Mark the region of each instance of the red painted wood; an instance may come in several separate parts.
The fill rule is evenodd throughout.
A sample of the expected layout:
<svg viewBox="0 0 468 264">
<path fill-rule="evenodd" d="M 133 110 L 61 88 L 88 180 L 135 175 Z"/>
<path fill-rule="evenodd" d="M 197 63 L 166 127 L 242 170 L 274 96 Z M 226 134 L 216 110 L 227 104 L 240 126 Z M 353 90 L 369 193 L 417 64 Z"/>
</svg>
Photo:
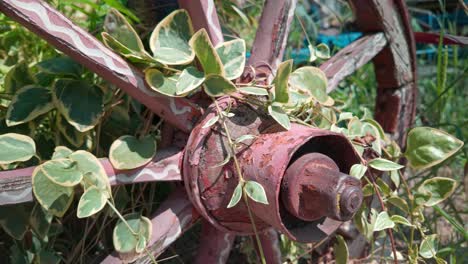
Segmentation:
<svg viewBox="0 0 468 264">
<path fill-rule="evenodd" d="M 320 69 L 324 71 L 328 79 L 327 93 L 335 89 L 342 80 L 353 73 L 358 69 L 371 60 L 384 48 L 387 43 L 387 41 L 383 33 L 374 33 L 376 34 L 367 35 L 355 41 L 340 51 L 320 66 Z"/>
<path fill-rule="evenodd" d="M 159 150 L 153 161 L 138 169 L 123 171 L 115 170 L 112 166 L 108 159 L 100 159 L 101 162 L 109 178 L 111 185 L 131 184 L 143 182 L 166 181 L 181 181 L 182 177 L 180 173 L 180 163 L 182 159 L 183 152 L 177 149 L 172 148 Z M 32 193 L 31 178 L 32 173 L 36 167 L 29 167 L 29 168 L 7 171 L 0 171 L 0 205 L 9 204 L 15 204 L 25 202 L 33 201 Z"/>
<path fill-rule="evenodd" d="M 287 41 L 291 23 L 294 17 L 294 12 L 297 0 L 266 0 L 264 6 L 256 35 L 251 52 L 251 56 L 246 64 L 257 68 L 265 73 L 261 74 L 272 80 L 272 76 L 271 73 L 276 73 L 277 67 L 282 60 Z"/>
<path fill-rule="evenodd" d="M 235 239 L 235 235 L 230 233 L 223 232 L 217 229 L 204 219 L 202 222 L 202 231 L 200 235 L 199 246 L 196 257 L 193 263 L 196 264 L 208 264 L 206 263 L 221 264 L 226 263 L 227 260 Z"/>
<path fill-rule="evenodd" d="M 74 24 L 67 18 L 41 0 L 1 0 L 0 5 L 0 11 L 17 21 L 46 40 L 50 43 L 106 80 L 120 88 L 146 106 L 158 115 L 176 127 L 186 132 L 190 131 L 194 122 L 201 113 L 197 106 L 182 98 L 172 98 L 160 95 L 150 89 L 144 80 L 142 73 L 106 47 L 89 33 Z"/>
<path fill-rule="evenodd" d="M 205 28 L 210 37 L 210 38 L 214 46 L 224 41 L 222 32 L 217 13 L 215 4 L 213 0 L 178 0 L 179 7 L 185 9 L 189 12 L 195 31 L 196 31 L 202 28 Z"/>
<path fill-rule="evenodd" d="M 263 252 L 265 257 L 266 263 L 271 264 L 279 264 L 283 263 L 281 254 L 279 236 L 278 232 L 274 229 L 273 228 L 269 228 L 264 232 L 260 234 L 259 235 L 260 241 L 262 245 Z M 255 236 L 252 236 L 253 241 L 255 241 Z M 257 244 L 255 243 L 256 248 L 258 252 L 258 249 Z"/>
</svg>

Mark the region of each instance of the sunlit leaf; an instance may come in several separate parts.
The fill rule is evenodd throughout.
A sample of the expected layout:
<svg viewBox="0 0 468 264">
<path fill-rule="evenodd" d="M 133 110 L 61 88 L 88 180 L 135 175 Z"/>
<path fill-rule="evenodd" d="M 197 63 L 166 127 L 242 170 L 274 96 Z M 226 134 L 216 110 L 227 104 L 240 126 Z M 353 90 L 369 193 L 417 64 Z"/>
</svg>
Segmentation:
<svg viewBox="0 0 468 264">
<path fill-rule="evenodd" d="M 7 73 L 4 78 L 4 92 L 10 94 L 14 94 L 21 88 L 27 85 L 34 84 L 34 80 L 29 70 L 28 64 L 24 61 L 20 61 L 13 67 Z"/>
<path fill-rule="evenodd" d="M 326 90 L 327 86 L 327 78 L 323 72 L 319 68 L 308 66 L 299 68 L 292 73 L 289 78 L 289 83 L 292 90 L 300 91 L 307 94 L 312 96 L 318 100 L 318 101 L 323 103 L 327 101 L 328 97 Z"/>
<path fill-rule="evenodd" d="M 207 121 L 206 122 L 202 127 L 202 128 L 206 128 L 210 127 L 216 123 L 216 121 L 217 123 L 219 119 L 219 115 L 216 115 L 214 116 Z"/>
<path fill-rule="evenodd" d="M 151 161 L 156 153 L 156 143 L 155 139 L 151 136 L 147 136 L 140 139 L 133 136 L 126 135 L 119 138 L 113 142 L 110 148 L 109 153 L 109 159 L 113 166 L 113 167 L 118 169 L 123 170 L 133 169 L 144 165 Z"/>
<path fill-rule="evenodd" d="M 205 87 L 205 91 L 208 95 L 213 97 L 217 97 L 225 95 L 230 94 L 237 91 L 237 89 L 235 85 L 229 80 L 219 75 L 208 75 L 206 78 L 204 85 Z"/>
<path fill-rule="evenodd" d="M 350 172 L 350 176 L 353 176 L 357 178 L 357 179 L 361 179 L 365 174 L 367 170 L 367 167 L 361 164 L 355 164 L 351 167 Z"/>
<path fill-rule="evenodd" d="M 238 89 L 241 93 L 253 95 L 268 96 L 268 91 L 266 89 L 255 87 L 243 87 Z"/>
<path fill-rule="evenodd" d="M 308 47 L 309 52 L 310 56 L 309 58 L 309 62 L 312 62 L 316 60 L 317 58 L 316 53 L 315 55 L 315 50 L 314 46 L 309 44 Z"/>
<path fill-rule="evenodd" d="M 179 76 L 175 75 L 169 76 L 165 76 L 163 73 L 156 69 L 148 69 L 145 73 L 145 78 L 150 87 L 154 90 L 164 95 L 174 97 L 178 97 L 182 96 L 177 93 L 177 84 L 179 80 Z"/>
<path fill-rule="evenodd" d="M 315 54 L 318 58 L 323 59 L 329 59 L 330 57 L 330 50 L 328 46 L 326 44 L 322 43 L 315 47 Z"/>
<path fill-rule="evenodd" d="M 437 234 L 431 234 L 433 235 L 426 236 L 420 244 L 419 253 L 423 258 L 429 259 L 435 257 L 437 252 L 436 245 Z"/>
<path fill-rule="evenodd" d="M 396 225 L 395 224 L 391 219 L 386 211 L 383 211 L 378 214 L 375 222 L 373 231 L 376 232 L 376 231 L 380 231 L 385 229 L 392 228 Z"/>
<path fill-rule="evenodd" d="M 111 8 L 105 18 L 103 26 L 104 30 L 111 36 L 116 40 L 129 49 L 134 51 L 145 52 L 144 46 L 140 38 L 136 32 L 133 28 L 128 22 L 123 15 L 116 10 Z"/>
<path fill-rule="evenodd" d="M 448 198 L 454 191 L 457 185 L 456 181 L 452 179 L 443 177 L 436 177 L 429 179 L 425 180 L 422 184 L 418 189 L 418 192 L 429 195 L 429 199 L 425 201 L 424 206 L 432 206 L 437 204 Z"/>
<path fill-rule="evenodd" d="M 404 166 L 388 160 L 380 158 L 376 158 L 368 162 L 368 165 L 375 169 L 382 171 L 387 171 L 398 170 L 402 168 L 404 168 Z"/>
<path fill-rule="evenodd" d="M 36 146 L 34 141 L 29 137 L 24 135 L 13 133 L 9 133 L 0 135 L 0 164 L 9 164 L 15 162 L 20 162 L 28 160 L 35 155 L 36 151 Z"/>
<path fill-rule="evenodd" d="M 255 181 L 247 181 L 244 186 L 243 188 L 247 195 L 249 197 L 256 202 L 266 204 L 268 204 L 268 202 L 266 194 L 264 189 L 262 185 Z"/>
<path fill-rule="evenodd" d="M 113 232 L 113 243 L 116 251 L 120 253 L 129 253 L 135 251 L 138 243 L 138 239 L 140 234 L 144 236 L 148 242 L 150 240 L 152 231 L 152 225 L 150 220 L 146 217 L 142 216 L 138 213 L 133 213 L 123 216 L 129 226 L 127 226 L 124 222 L 119 220 L 116 225 Z M 131 230 L 127 227 L 130 226 Z"/>
<path fill-rule="evenodd" d="M 92 154 L 86 151 L 78 150 L 70 155 L 69 158 L 74 161 L 77 162 L 78 168 L 83 174 L 83 179 L 85 190 L 93 186 L 95 186 L 102 190 L 106 190 L 109 198 L 112 192 L 110 186 L 109 179 L 102 165 L 96 157 Z"/>
<path fill-rule="evenodd" d="M 83 178 L 82 172 L 78 170 L 77 163 L 72 160 L 68 159 L 53 159 L 55 160 L 50 160 L 41 165 L 41 169 L 44 174 L 53 182 L 57 184 L 62 186 L 71 187 L 76 185 L 80 183 Z"/>
<path fill-rule="evenodd" d="M 95 214 L 103 209 L 106 204 L 107 198 L 106 192 L 102 190 L 97 188 L 96 186 L 92 186 L 85 191 L 81 197 L 78 204 L 77 211 L 77 218 L 83 218 L 88 217 Z"/>
<path fill-rule="evenodd" d="M 408 226 L 412 226 L 412 224 L 407 220 L 408 219 L 404 217 L 399 215 L 392 215 L 391 218 L 391 220 L 395 223 Z"/>
<path fill-rule="evenodd" d="M 196 56 L 202 67 L 206 75 L 210 74 L 214 74 L 224 76 L 225 74 L 224 67 L 222 63 L 221 59 L 213 46 L 211 42 L 208 34 L 204 28 L 201 29 L 193 35 L 190 41 L 190 45 L 195 52 Z"/>
<path fill-rule="evenodd" d="M 392 204 L 394 205 L 402 210 L 407 213 L 409 212 L 409 208 L 407 202 L 403 199 L 399 197 L 395 196 L 390 196 L 392 197 L 387 198 L 387 201 Z"/>
<path fill-rule="evenodd" d="M 217 53 L 220 58 L 225 70 L 225 77 L 230 80 L 236 79 L 241 76 L 244 70 L 245 65 L 246 51 L 245 41 L 242 39 L 235 39 L 230 41 L 224 42 L 219 45 L 215 48 Z"/>
<path fill-rule="evenodd" d="M 422 170 L 436 165 L 447 159 L 460 150 L 464 143 L 458 139 L 443 131 L 427 127 L 418 127 L 413 129 L 408 133 L 405 156 L 408 160 L 410 166 L 416 169 Z"/>
<path fill-rule="evenodd" d="M 344 120 L 348 120 L 352 118 L 353 117 L 353 113 L 349 112 L 341 112 L 339 115 L 338 121 L 336 122 L 339 122 Z"/>
<path fill-rule="evenodd" d="M 68 148 L 64 146 L 57 146 L 56 148 L 55 146 L 54 152 L 51 159 L 60 159 L 67 158 L 74 152 Z"/>
<path fill-rule="evenodd" d="M 289 130 L 291 126 L 290 122 L 289 117 L 284 111 L 281 107 L 273 105 L 269 105 L 271 106 L 268 106 L 268 113 L 272 116 L 274 120 L 284 128 L 287 130 Z"/>
<path fill-rule="evenodd" d="M 238 184 L 234 190 L 234 191 L 231 197 L 229 204 L 228 203 L 227 208 L 229 208 L 233 207 L 238 204 L 242 196 L 242 185 L 243 184 L 239 183 Z"/>
<path fill-rule="evenodd" d="M 275 87 L 275 97 L 274 101 L 276 102 L 283 103 L 288 103 L 289 100 L 288 81 L 292 70 L 293 60 L 288 60 L 279 64 L 273 83 Z"/>
<path fill-rule="evenodd" d="M 344 264 L 348 263 L 348 248 L 344 239 L 341 235 L 337 235 L 336 237 L 337 241 L 334 246 L 335 256 L 335 260 L 336 264 Z"/>
<path fill-rule="evenodd" d="M 237 144 L 242 142 L 245 141 L 254 139 L 257 136 L 247 134 L 245 135 L 243 135 L 237 138 L 234 143 Z"/>
<path fill-rule="evenodd" d="M 176 86 L 176 94 L 179 95 L 184 96 L 188 94 L 197 88 L 204 82 L 205 78 L 204 74 L 196 69 L 195 67 L 191 66 L 189 66 L 183 70 L 179 78 L 178 79 Z"/>
<path fill-rule="evenodd" d="M 180 9 L 173 12 L 158 23 L 151 35 L 149 45 L 155 59 L 161 63 L 171 65 L 189 64 L 194 58 L 195 54 L 193 48 L 188 44 L 193 33 L 193 29 L 190 17 L 187 11 Z"/>
</svg>

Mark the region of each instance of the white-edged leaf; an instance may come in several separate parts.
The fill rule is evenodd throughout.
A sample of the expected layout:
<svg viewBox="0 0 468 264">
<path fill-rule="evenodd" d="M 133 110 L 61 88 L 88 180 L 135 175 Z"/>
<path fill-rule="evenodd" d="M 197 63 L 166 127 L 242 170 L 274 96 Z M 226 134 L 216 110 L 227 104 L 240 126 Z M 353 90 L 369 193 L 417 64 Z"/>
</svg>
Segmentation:
<svg viewBox="0 0 468 264">
<path fill-rule="evenodd" d="M 67 158 L 74 152 L 68 148 L 64 146 L 57 146 L 56 148 L 55 146 L 54 152 L 51 159 L 62 159 Z"/>
<path fill-rule="evenodd" d="M 70 159 L 62 158 L 64 159 L 56 159 L 50 160 L 42 164 L 41 169 L 44 174 L 53 182 L 57 184 L 62 186 L 71 187 L 76 185 L 80 183 L 83 178 L 83 174 L 78 168 L 77 163 Z"/>
<path fill-rule="evenodd" d="M 255 181 L 247 181 L 244 186 L 243 188 L 247 195 L 249 197 L 256 202 L 266 204 L 268 204 L 268 202 L 266 194 L 264 189 L 262 185 Z"/>
<path fill-rule="evenodd" d="M 274 77 L 273 83 L 275 87 L 275 96 L 274 100 L 275 102 L 284 103 L 288 103 L 289 99 L 289 96 L 288 81 L 292 70 L 293 60 L 288 60 L 279 64 L 278 67 L 275 78 Z"/>
<path fill-rule="evenodd" d="M 109 153 L 109 159 L 113 166 L 113 167 L 121 170 L 125 170 L 137 168 L 142 166 L 146 164 L 151 161 L 156 153 L 156 143 L 155 139 L 151 136 L 146 136 L 140 139 L 133 136 L 126 135 L 119 138 L 113 142 L 110 148 Z"/>
<path fill-rule="evenodd" d="M 146 247 L 147 243 L 146 237 L 142 234 L 141 233 L 138 237 L 138 240 L 135 249 L 136 253 L 140 253 L 143 252 Z"/>
<path fill-rule="evenodd" d="M 330 57 L 330 50 L 328 46 L 326 44 L 322 43 L 315 47 L 315 53 L 316 57 L 320 58 L 321 59 L 329 59 Z"/>
<path fill-rule="evenodd" d="M 425 206 L 433 206 L 443 201 L 449 197 L 455 190 L 457 185 L 457 181 L 449 178 L 441 177 L 433 177 L 433 178 L 425 180 L 422 184 L 418 189 L 419 193 L 425 194 L 429 197 L 424 203 Z"/>
<path fill-rule="evenodd" d="M 368 165 L 373 168 L 382 171 L 387 171 L 398 170 L 402 168 L 404 168 L 404 166 L 388 160 L 380 158 L 376 158 L 368 162 Z"/>
<path fill-rule="evenodd" d="M 237 138 L 234 143 L 237 144 L 247 140 L 251 140 L 257 137 L 254 135 L 245 134 L 247 135 L 243 135 Z"/>
<path fill-rule="evenodd" d="M 205 87 L 205 91 L 208 95 L 213 97 L 217 97 L 230 94 L 237 91 L 237 89 L 234 83 L 220 75 L 217 75 L 211 74 L 206 77 L 204 85 Z"/>
<path fill-rule="evenodd" d="M 268 96 L 268 92 L 267 90 L 263 88 L 253 87 L 242 87 L 238 89 L 239 91 L 240 92 L 245 94 L 254 95 L 264 96 Z"/>
<path fill-rule="evenodd" d="M 92 186 L 84 192 L 79 201 L 77 209 L 77 218 L 83 218 L 88 217 L 95 214 L 103 209 L 106 204 L 107 198 L 106 192 L 102 190 L 96 187 L 97 186 Z"/>
<path fill-rule="evenodd" d="M 127 48 L 133 51 L 143 52 L 145 51 L 144 46 L 140 38 L 136 32 L 121 13 L 112 7 L 105 18 L 103 26 L 104 30 L 113 38 Z"/>
<path fill-rule="evenodd" d="M 355 164 L 351 167 L 350 172 L 350 176 L 353 176 L 357 178 L 357 179 L 361 179 L 363 177 L 367 170 L 367 167 L 361 164 Z"/>
<path fill-rule="evenodd" d="M 151 35 L 149 45 L 154 57 L 158 62 L 169 65 L 189 64 L 194 59 L 195 55 L 194 51 L 189 44 L 190 39 L 193 33 L 193 29 L 190 17 L 186 10 L 179 9 L 171 13 L 158 23 Z"/>
<path fill-rule="evenodd" d="M 398 170 L 392 170 L 394 171 L 390 171 L 390 177 L 392 181 L 395 185 L 397 187 L 399 187 L 400 183 L 400 176 L 398 172 Z"/>
<path fill-rule="evenodd" d="M 9 133 L 0 135 L 0 165 L 9 164 L 15 162 L 20 162 L 28 160 L 35 155 L 36 151 L 36 146 L 34 141 L 29 137 L 24 135 L 13 133 Z"/>
<path fill-rule="evenodd" d="M 397 207 L 403 211 L 407 213 L 409 212 L 409 207 L 406 201 L 403 199 L 399 197 L 395 196 L 390 196 L 392 197 L 387 198 L 387 201 Z"/>
<path fill-rule="evenodd" d="M 195 52 L 196 56 L 202 67 L 204 71 L 205 75 L 214 74 L 224 76 L 225 72 L 221 59 L 213 46 L 211 42 L 208 34 L 204 28 L 202 28 L 193 35 L 189 43 Z"/>
<path fill-rule="evenodd" d="M 238 204 L 242 196 L 242 185 L 243 184 L 239 183 L 238 184 L 234 190 L 234 191 L 231 197 L 229 204 L 228 203 L 227 208 L 229 208 L 233 207 Z"/>
<path fill-rule="evenodd" d="M 396 225 L 395 224 L 391 219 L 386 211 L 381 211 L 377 216 L 374 226 L 373 230 L 374 232 L 379 231 L 390 228 L 392 228 Z"/>
<path fill-rule="evenodd" d="M 405 217 L 398 215 L 393 215 L 392 214 L 391 219 L 394 223 L 405 225 L 408 226 L 412 226 L 412 225 Z"/>
<path fill-rule="evenodd" d="M 184 96 L 188 94 L 198 88 L 204 82 L 205 78 L 204 74 L 196 69 L 195 67 L 191 66 L 189 66 L 183 70 L 176 84 L 176 94 L 182 96 Z"/>
<path fill-rule="evenodd" d="M 72 153 L 69 157 L 72 160 L 77 162 L 78 168 L 83 174 L 83 181 L 85 189 L 86 190 L 91 187 L 94 186 L 102 190 L 107 190 L 107 196 L 110 197 L 112 192 L 110 186 L 109 179 L 102 165 L 96 157 L 92 154 L 86 151 L 79 150 Z"/>
<path fill-rule="evenodd" d="M 341 112 L 339 115 L 338 121 L 337 122 L 343 121 L 344 120 L 348 120 L 352 118 L 353 118 L 353 113 L 349 112 Z"/>
<path fill-rule="evenodd" d="M 328 96 L 326 91 L 328 80 L 326 76 L 323 71 L 316 67 L 307 66 L 296 69 L 289 77 L 289 84 L 292 90 L 297 91 L 312 96 L 320 102 L 324 103 L 328 100 Z"/>
<path fill-rule="evenodd" d="M 113 234 L 113 243 L 116 251 L 120 253 L 127 253 L 136 252 L 136 248 L 138 243 L 138 239 L 140 235 L 143 235 L 148 242 L 150 240 L 152 231 L 152 225 L 150 220 L 142 215 L 141 217 L 139 213 L 130 213 L 132 214 L 125 215 L 124 218 L 127 222 L 128 226 L 121 220 L 118 221 L 114 229 Z M 131 230 L 127 227 L 130 226 Z"/>
<path fill-rule="evenodd" d="M 431 234 L 433 235 L 429 235 L 424 238 L 420 245 L 419 252 L 420 255 L 424 258 L 429 259 L 435 257 L 437 252 L 436 243 L 437 238 L 437 234 Z"/>
<path fill-rule="evenodd" d="M 291 124 L 289 118 L 289 117 L 286 113 L 281 107 L 273 105 L 269 105 L 268 107 L 268 111 L 270 115 L 274 120 L 284 128 L 287 130 L 288 130 L 291 128 Z"/>
<path fill-rule="evenodd" d="M 312 62 L 316 60 L 317 58 L 316 54 L 315 53 L 315 47 L 314 49 L 313 45 L 309 44 L 308 47 L 309 52 L 310 56 L 309 58 L 309 62 Z"/>
<path fill-rule="evenodd" d="M 149 84 L 150 88 L 161 94 L 172 97 L 183 97 L 177 93 L 177 84 L 179 80 L 179 76 L 177 75 L 166 76 L 161 72 L 157 69 L 152 68 L 145 71 L 145 81 Z"/>
<path fill-rule="evenodd" d="M 50 90 L 46 88 L 34 85 L 29 85 L 18 90 L 9 105 L 7 110 L 5 122 L 6 122 L 7 126 L 13 126 L 31 121 L 37 117 L 48 112 L 54 108 L 52 101 L 52 95 Z"/>
<path fill-rule="evenodd" d="M 242 39 L 235 39 L 230 41 L 224 42 L 217 46 L 215 49 L 217 53 L 220 58 L 225 70 L 225 77 L 230 80 L 236 79 L 241 76 L 244 70 L 246 57 L 246 50 L 245 41 Z"/>
<path fill-rule="evenodd" d="M 202 127 L 202 128 L 206 128 L 210 127 L 216 123 L 217 121 L 218 123 L 219 117 L 220 116 L 216 115 L 214 116 L 207 121 Z"/>
</svg>

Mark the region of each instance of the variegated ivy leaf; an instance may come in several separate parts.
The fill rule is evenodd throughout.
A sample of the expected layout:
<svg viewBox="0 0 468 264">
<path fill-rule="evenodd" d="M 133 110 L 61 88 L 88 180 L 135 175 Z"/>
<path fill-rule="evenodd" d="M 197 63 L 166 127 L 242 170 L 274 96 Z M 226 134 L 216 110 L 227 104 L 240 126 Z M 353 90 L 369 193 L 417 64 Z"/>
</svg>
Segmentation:
<svg viewBox="0 0 468 264">
<path fill-rule="evenodd" d="M 273 83 L 275 87 L 275 96 L 274 100 L 275 102 L 284 103 L 288 103 L 289 99 L 288 82 L 288 80 L 292 70 L 293 60 L 288 60 L 279 64 Z"/>
<path fill-rule="evenodd" d="M 65 118 L 64 119 L 61 115 L 57 115 L 56 120 L 56 125 L 61 134 L 69 143 L 75 147 L 79 148 L 80 147 L 85 143 L 86 136 L 86 132 L 84 133 L 80 132 L 67 122 Z"/>
<path fill-rule="evenodd" d="M 230 80 L 236 79 L 241 76 L 244 70 L 245 65 L 246 51 L 246 47 L 244 39 L 236 39 L 222 43 L 216 47 L 216 51 L 220 58 L 224 67 L 225 73 L 225 77 Z"/>
<path fill-rule="evenodd" d="M 177 84 L 179 80 L 179 76 L 175 75 L 165 77 L 163 73 L 156 69 L 148 69 L 145 73 L 145 79 L 152 89 L 164 95 L 172 97 L 181 97 L 182 95 L 177 95 Z"/>
<path fill-rule="evenodd" d="M 0 165 L 5 164 L 9 164 L 15 162 L 20 162 L 28 160 L 35 155 L 36 151 L 36 147 L 34 141 L 29 137 L 24 135 L 13 133 L 8 133 L 6 134 L 0 135 Z"/>
<path fill-rule="evenodd" d="M 48 111 L 52 110 L 54 106 L 52 102 L 52 95 L 49 89 L 33 85 L 29 85 L 20 89 L 15 95 L 9 105 L 6 116 L 6 123 L 8 126 L 12 126 L 20 124 L 31 121 L 38 116 L 48 112 Z"/>
<path fill-rule="evenodd" d="M 36 203 L 31 213 L 29 220 L 30 225 L 32 229 L 38 236 L 40 238 L 44 240 L 47 236 L 50 228 L 53 215 L 47 212 L 41 205 Z"/>
<path fill-rule="evenodd" d="M 12 205 L 4 205 L 0 206 L 0 227 L 9 235 L 17 240 L 22 240 L 25 234 L 29 228 L 29 216 L 31 208 L 29 204 L 16 204 Z"/>
<path fill-rule="evenodd" d="M 206 122 L 202 127 L 203 128 L 208 128 L 215 124 L 217 121 L 218 123 L 219 117 L 219 115 L 216 115 L 214 116 L 207 121 Z"/>
<path fill-rule="evenodd" d="M 154 57 L 158 62 L 169 65 L 174 65 L 189 64 L 194 58 L 195 54 L 189 42 L 193 32 L 191 20 L 186 10 L 176 10 L 162 20 L 158 23 L 151 35 L 149 45 Z"/>
<path fill-rule="evenodd" d="M 268 112 L 273 119 L 284 128 L 287 130 L 289 130 L 291 126 L 290 122 L 289 117 L 283 109 L 279 106 L 274 105 L 270 105 L 269 107 L 268 105 Z"/>
<path fill-rule="evenodd" d="M 425 180 L 422 184 L 418 189 L 418 193 L 427 195 L 423 204 L 426 206 L 433 206 L 441 202 L 446 199 L 454 192 L 457 185 L 456 181 L 452 179 L 443 177 L 436 177 L 429 179 Z"/>
<path fill-rule="evenodd" d="M 404 166 L 388 160 L 380 158 L 376 158 L 374 159 L 369 161 L 368 164 L 371 167 L 378 170 L 383 171 L 387 171 L 398 170 L 404 168 Z"/>
<path fill-rule="evenodd" d="M 210 96 L 215 97 L 217 97 L 225 95 L 230 94 L 237 91 L 237 89 L 234 83 L 220 75 L 214 75 L 212 74 L 207 76 L 204 84 L 205 88 L 205 92 Z"/>
<path fill-rule="evenodd" d="M 74 161 L 77 162 L 78 168 L 83 174 L 83 181 L 85 188 L 85 190 L 95 185 L 99 189 L 107 191 L 107 196 L 110 197 L 111 195 L 111 189 L 108 177 L 102 165 L 96 157 L 92 154 L 86 151 L 78 150 L 70 155 L 69 158 Z"/>
<path fill-rule="evenodd" d="M 263 88 L 253 87 L 243 87 L 238 89 L 239 91 L 240 92 L 246 94 L 253 95 L 268 96 L 269 94 L 267 90 Z"/>
<path fill-rule="evenodd" d="M 177 95 L 184 96 L 196 89 L 204 82 L 205 78 L 204 74 L 196 69 L 195 67 L 191 66 L 189 66 L 183 70 L 176 84 L 176 93 Z"/>
<path fill-rule="evenodd" d="M 322 43 L 318 45 L 317 45 L 315 49 L 315 54 L 318 58 L 323 59 L 329 59 L 330 57 L 330 50 L 328 46 L 326 44 Z"/>
<path fill-rule="evenodd" d="M 80 77 L 83 72 L 83 66 L 69 57 L 55 57 L 50 59 L 44 60 L 38 63 L 37 66 L 40 70 L 42 72 L 53 75 L 57 76 L 61 76 Z"/>
<path fill-rule="evenodd" d="M 326 92 L 327 84 L 327 78 L 323 72 L 319 68 L 308 66 L 302 67 L 296 70 L 290 75 L 289 79 L 289 83 L 292 90 L 300 91 L 314 97 L 317 100 L 322 103 L 326 102 L 328 98 L 327 91 Z"/>
<path fill-rule="evenodd" d="M 67 158 L 74 152 L 68 148 L 64 146 L 57 146 L 56 148 L 55 146 L 54 152 L 51 159 L 62 159 Z"/>
<path fill-rule="evenodd" d="M 111 146 L 109 152 L 109 159 L 113 166 L 118 169 L 123 170 L 133 169 L 144 165 L 151 161 L 156 153 L 156 142 L 152 136 L 146 136 L 140 139 L 133 136 L 127 136 L 123 136 L 114 141 Z"/>
<path fill-rule="evenodd" d="M 248 197 L 249 197 L 256 202 L 264 204 L 268 204 L 268 202 L 266 194 L 264 189 L 262 185 L 255 181 L 248 181 L 244 184 L 243 188 Z"/>
<path fill-rule="evenodd" d="M 133 213 L 124 216 L 125 221 L 126 219 L 127 225 L 121 220 L 118 221 L 114 229 L 113 234 L 113 243 L 116 251 L 120 253 L 127 253 L 136 252 L 138 241 L 141 234 L 148 242 L 150 240 L 152 231 L 152 225 L 150 220 L 146 217 L 142 216 L 138 213 Z M 129 226 L 131 229 L 130 231 Z"/>
<path fill-rule="evenodd" d="M 388 228 L 392 228 L 396 225 L 395 224 L 391 219 L 386 211 L 384 211 L 379 213 L 376 219 L 373 230 L 374 232 L 383 230 Z"/>
<path fill-rule="evenodd" d="M 380 155 L 382 154 L 381 141 L 380 134 L 377 128 L 373 125 L 369 123 L 363 123 L 362 126 L 362 135 L 372 135 L 375 139 L 372 143 L 372 148 Z"/>
<path fill-rule="evenodd" d="M 145 52 L 144 46 L 140 38 L 134 29 L 120 12 L 112 8 L 106 16 L 104 22 L 103 28 L 109 35 L 109 36 L 122 45 L 132 51 L 139 52 Z"/>
<path fill-rule="evenodd" d="M 234 190 L 234 191 L 230 200 L 229 205 L 228 203 L 227 208 L 229 208 L 233 207 L 238 204 L 242 196 L 242 183 L 241 185 L 240 181 Z"/>
<path fill-rule="evenodd" d="M 363 123 L 356 117 L 352 117 L 348 123 L 348 131 L 349 137 L 363 136 Z"/>
<path fill-rule="evenodd" d="M 350 175 L 357 178 L 357 179 L 361 179 L 365 174 L 367 170 L 367 167 L 361 164 L 355 164 L 351 167 L 350 171 Z"/>
<path fill-rule="evenodd" d="M 202 67 L 206 75 L 210 74 L 214 74 L 224 76 L 225 72 L 224 67 L 220 58 L 218 54 L 213 46 L 207 33 L 204 28 L 196 32 L 192 37 L 189 43 L 195 52 L 196 56 Z"/>
<path fill-rule="evenodd" d="M 419 170 L 423 170 L 439 164 L 450 157 L 458 151 L 464 144 L 462 141 L 443 131 L 427 127 L 418 127 L 411 130 L 408 134 L 405 155 L 409 162 L 409 165 L 414 168 Z"/>
<path fill-rule="evenodd" d="M 425 237 L 424 238 L 420 245 L 419 251 L 419 255 L 420 255 L 424 258 L 429 259 L 435 257 L 437 252 L 437 239 L 438 235 L 437 234 L 433 234 Z"/>
<path fill-rule="evenodd" d="M 102 90 L 97 86 L 88 84 L 87 82 L 83 81 L 67 79 L 58 79 L 54 85 L 53 90 L 53 97 L 59 111 L 71 125 L 75 127 L 78 131 L 83 132 L 90 130 L 97 124 L 104 111 L 104 98 Z"/>
<path fill-rule="evenodd" d="M 50 180 L 43 172 L 41 166 L 37 166 L 33 172 L 32 177 L 32 182 L 33 192 L 38 202 L 48 211 L 54 215 L 58 217 L 62 217 L 69 207 L 73 199 L 74 193 L 74 188 L 59 185 Z"/>
<path fill-rule="evenodd" d="M 28 64 L 24 61 L 16 63 L 16 65 L 10 69 L 4 78 L 4 92 L 8 94 L 14 94 L 21 88 L 27 85 L 34 84 L 35 82 L 29 70 Z"/>
<path fill-rule="evenodd" d="M 320 122 L 318 126 L 319 128 L 330 129 L 331 125 L 335 124 L 337 121 L 335 112 L 331 108 L 327 108 L 323 107 L 320 111 L 321 111 L 321 117 Z"/>
<path fill-rule="evenodd" d="M 78 170 L 77 163 L 69 159 L 58 159 L 50 160 L 42 164 L 41 168 L 43 173 L 53 182 L 57 184 L 62 186 L 71 187 L 76 185 L 80 183 L 83 178 L 82 172 Z"/>
<path fill-rule="evenodd" d="M 147 62 L 156 63 L 156 62 L 150 55 L 145 52 L 137 52 L 132 50 L 128 48 L 113 37 L 106 32 L 102 32 L 101 34 L 103 41 L 105 45 L 118 53 L 126 58 L 132 62 L 137 63 L 145 63 Z"/>
<path fill-rule="evenodd" d="M 139 234 L 137 244 L 135 249 L 136 253 L 140 253 L 143 252 L 146 247 L 147 243 L 147 239 L 146 238 L 143 234 Z"/>
<path fill-rule="evenodd" d="M 106 204 L 108 198 L 106 192 L 94 186 L 88 188 L 81 197 L 78 204 L 77 211 L 77 218 L 83 218 L 88 217 L 95 214 L 103 209 Z"/>
</svg>

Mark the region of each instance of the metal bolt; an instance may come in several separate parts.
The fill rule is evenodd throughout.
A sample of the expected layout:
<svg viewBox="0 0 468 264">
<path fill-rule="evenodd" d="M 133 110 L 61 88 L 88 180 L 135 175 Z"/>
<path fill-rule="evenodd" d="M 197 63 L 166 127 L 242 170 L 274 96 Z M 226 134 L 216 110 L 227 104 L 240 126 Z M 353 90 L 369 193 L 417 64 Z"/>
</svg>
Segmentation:
<svg viewBox="0 0 468 264">
<path fill-rule="evenodd" d="M 336 220 L 342 221 L 346 221 L 352 218 L 359 208 L 362 202 L 363 196 L 361 185 L 359 180 L 346 174 L 340 172 L 338 167 L 332 159 L 325 155 L 318 153 L 310 153 L 302 156 L 293 162 L 288 168 L 283 179 L 281 195 L 283 203 L 289 213 L 305 221 L 312 221 L 317 220 L 323 217 L 329 217 Z"/>
</svg>

